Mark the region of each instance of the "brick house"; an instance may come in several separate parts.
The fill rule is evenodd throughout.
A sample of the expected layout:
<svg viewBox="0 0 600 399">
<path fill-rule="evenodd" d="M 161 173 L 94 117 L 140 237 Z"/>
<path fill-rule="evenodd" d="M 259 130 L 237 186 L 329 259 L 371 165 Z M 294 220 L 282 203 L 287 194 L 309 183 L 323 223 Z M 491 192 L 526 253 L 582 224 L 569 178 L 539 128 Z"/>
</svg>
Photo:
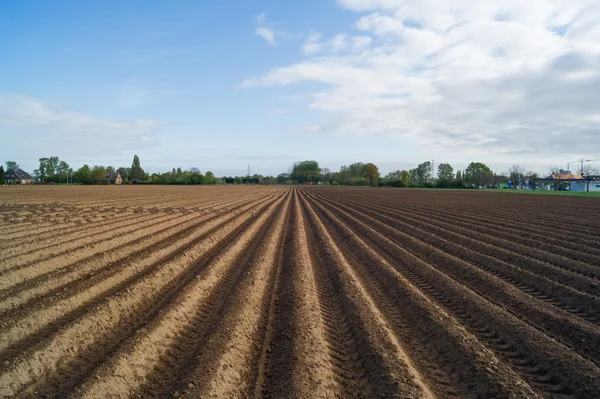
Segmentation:
<svg viewBox="0 0 600 399">
<path fill-rule="evenodd" d="M 6 182 L 8 184 L 34 184 L 34 178 L 26 172 L 21 169 L 12 170 L 14 169 L 8 169 L 5 174 Z"/>
<path fill-rule="evenodd" d="M 107 179 L 109 184 L 115 184 L 119 185 L 122 184 L 124 176 L 123 175 L 121 172 L 112 172 L 108 174 Z"/>
</svg>

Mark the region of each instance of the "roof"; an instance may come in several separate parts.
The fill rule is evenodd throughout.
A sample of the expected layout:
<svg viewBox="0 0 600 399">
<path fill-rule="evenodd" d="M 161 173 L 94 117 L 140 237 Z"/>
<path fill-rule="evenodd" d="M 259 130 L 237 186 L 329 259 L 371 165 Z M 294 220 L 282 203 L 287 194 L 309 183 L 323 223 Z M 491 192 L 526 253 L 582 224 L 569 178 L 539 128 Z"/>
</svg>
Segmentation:
<svg viewBox="0 0 600 399">
<path fill-rule="evenodd" d="M 107 177 L 107 178 L 109 181 L 113 181 L 116 180 L 118 175 L 122 175 L 120 176 L 123 177 L 123 174 L 121 172 L 117 171 L 118 172 L 110 172 Z"/>
<path fill-rule="evenodd" d="M 582 175 L 578 174 L 553 174 L 549 177 L 556 180 L 568 180 L 583 179 Z"/>
<path fill-rule="evenodd" d="M 34 178 L 29 174 L 21 169 L 14 170 L 10 169 L 6 171 L 6 174 L 13 174 L 13 173 L 21 180 L 34 180 Z"/>
</svg>

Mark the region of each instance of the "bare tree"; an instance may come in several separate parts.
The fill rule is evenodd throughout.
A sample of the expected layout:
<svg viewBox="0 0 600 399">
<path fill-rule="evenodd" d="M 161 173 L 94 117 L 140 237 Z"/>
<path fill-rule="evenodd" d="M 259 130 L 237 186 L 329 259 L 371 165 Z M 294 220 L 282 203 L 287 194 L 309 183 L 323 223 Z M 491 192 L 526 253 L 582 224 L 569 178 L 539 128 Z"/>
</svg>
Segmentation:
<svg viewBox="0 0 600 399">
<path fill-rule="evenodd" d="M 580 169 L 580 173 L 584 176 L 595 176 L 600 175 L 600 167 L 597 166 L 589 163 L 584 163 L 582 168 L 581 166 Z"/>
<path fill-rule="evenodd" d="M 556 174 L 560 173 L 561 168 L 560 168 L 557 166 L 551 166 L 550 169 L 550 175 Z"/>
<path fill-rule="evenodd" d="M 514 163 L 509 170 L 510 181 L 511 180 L 513 184 L 513 189 L 517 190 L 516 189 L 521 187 L 522 185 L 522 177 L 525 172 L 525 168 L 521 165 L 515 164 Z"/>
</svg>

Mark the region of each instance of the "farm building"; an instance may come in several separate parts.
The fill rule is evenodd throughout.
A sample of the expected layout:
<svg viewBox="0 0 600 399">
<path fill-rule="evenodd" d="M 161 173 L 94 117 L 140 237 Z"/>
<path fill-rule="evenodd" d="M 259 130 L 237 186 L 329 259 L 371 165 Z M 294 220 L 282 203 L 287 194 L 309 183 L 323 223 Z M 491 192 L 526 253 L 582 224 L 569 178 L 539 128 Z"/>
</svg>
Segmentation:
<svg viewBox="0 0 600 399">
<path fill-rule="evenodd" d="M 580 181 L 575 181 L 571 183 L 570 187 L 571 191 L 582 192 L 600 192 L 600 176 L 590 176 Z"/>
<path fill-rule="evenodd" d="M 108 174 L 107 179 L 110 185 L 111 184 L 115 184 L 119 185 L 122 184 L 124 175 L 120 172 L 112 172 Z"/>
<path fill-rule="evenodd" d="M 34 178 L 26 172 L 21 169 L 17 169 L 15 170 L 9 168 L 5 174 L 6 178 L 6 184 L 34 184 Z"/>
<path fill-rule="evenodd" d="M 542 189 L 555 190 L 567 190 L 579 192 L 600 192 L 600 176 L 583 176 L 580 174 L 573 173 L 569 171 L 561 170 L 557 173 L 553 174 L 547 178 L 537 180 L 541 185 Z"/>
</svg>

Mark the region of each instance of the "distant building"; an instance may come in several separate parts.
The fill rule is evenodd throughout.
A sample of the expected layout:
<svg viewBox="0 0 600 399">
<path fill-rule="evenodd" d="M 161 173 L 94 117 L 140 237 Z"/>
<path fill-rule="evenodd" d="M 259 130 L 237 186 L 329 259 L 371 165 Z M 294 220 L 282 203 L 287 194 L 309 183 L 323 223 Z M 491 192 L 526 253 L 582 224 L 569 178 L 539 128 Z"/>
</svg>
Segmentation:
<svg viewBox="0 0 600 399">
<path fill-rule="evenodd" d="M 573 173 L 570 171 L 560 170 L 559 173 L 555 173 L 544 179 L 540 179 L 546 189 L 563 190 L 568 190 L 578 192 L 600 192 L 600 176 L 582 176 L 581 174 Z"/>
<path fill-rule="evenodd" d="M 560 171 L 561 172 L 552 174 L 550 177 L 555 180 L 582 180 L 583 176 L 580 174 L 574 174 L 569 171 L 560 170 Z"/>
<path fill-rule="evenodd" d="M 587 179 L 581 181 L 577 181 L 571 182 L 570 189 L 571 191 L 580 192 L 600 192 L 600 177 L 591 177 L 589 180 Z"/>
<path fill-rule="evenodd" d="M 124 176 L 123 175 L 121 172 L 112 172 L 108 174 L 107 179 L 110 185 L 111 184 L 115 184 L 119 185 L 122 184 Z"/>
<path fill-rule="evenodd" d="M 5 174 L 6 178 L 6 184 L 34 184 L 34 178 L 26 172 L 21 169 L 12 170 L 14 169 L 8 169 Z"/>
</svg>

